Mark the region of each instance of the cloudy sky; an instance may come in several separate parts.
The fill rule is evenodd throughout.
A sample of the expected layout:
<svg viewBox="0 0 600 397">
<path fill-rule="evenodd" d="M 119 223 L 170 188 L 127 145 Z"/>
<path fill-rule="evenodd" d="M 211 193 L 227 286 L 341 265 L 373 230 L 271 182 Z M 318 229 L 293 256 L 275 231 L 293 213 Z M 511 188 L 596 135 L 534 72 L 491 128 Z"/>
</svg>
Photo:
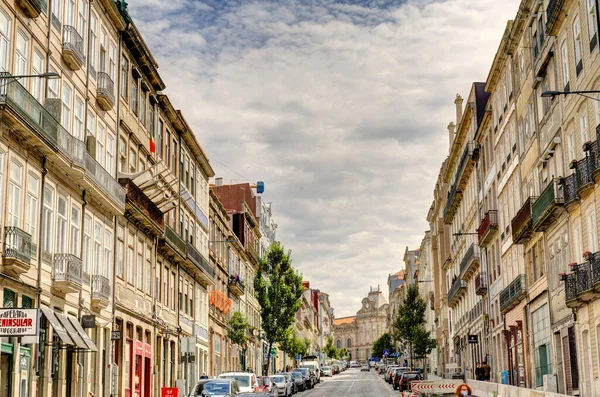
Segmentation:
<svg viewBox="0 0 600 397">
<path fill-rule="evenodd" d="M 515 16 L 519 0 L 456 0 L 438 1 L 416 0 L 130 0 L 130 13 L 158 62 L 172 102 L 181 109 L 207 153 L 218 175 L 232 181 L 265 181 L 264 201 L 272 201 L 281 242 L 292 250 L 294 263 L 313 287 L 329 293 L 337 317 L 355 314 L 370 287 L 380 285 L 387 297 L 386 276 L 402 268 L 404 248 L 417 249 L 427 227 L 426 217 L 439 168 L 448 151 L 447 125 L 455 116 L 453 101 L 457 92 L 466 97 L 473 81 L 485 81 L 507 21 Z"/>
</svg>

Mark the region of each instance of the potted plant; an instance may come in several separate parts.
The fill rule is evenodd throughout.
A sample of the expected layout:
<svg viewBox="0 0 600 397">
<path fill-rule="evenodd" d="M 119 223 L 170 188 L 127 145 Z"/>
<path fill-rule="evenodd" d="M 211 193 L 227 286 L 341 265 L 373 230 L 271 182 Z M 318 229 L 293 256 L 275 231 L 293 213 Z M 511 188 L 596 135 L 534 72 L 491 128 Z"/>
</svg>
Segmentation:
<svg viewBox="0 0 600 397">
<path fill-rule="evenodd" d="M 583 144 L 583 151 L 591 151 L 592 149 L 592 142 L 590 141 L 588 141 Z"/>
<path fill-rule="evenodd" d="M 578 266 L 577 262 L 572 262 L 568 264 L 569 268 L 573 271 L 577 270 L 577 266 Z"/>
<path fill-rule="evenodd" d="M 570 170 L 571 169 L 575 169 L 577 166 L 577 162 L 578 164 L 577 160 L 572 160 L 569 165 Z"/>
<path fill-rule="evenodd" d="M 585 251 L 583 254 L 583 258 L 587 260 L 589 260 L 589 257 L 593 254 L 589 251 Z"/>
<path fill-rule="evenodd" d="M 559 272 L 560 280 L 562 281 L 566 281 L 567 277 L 567 274 L 565 272 L 561 272 L 560 274 Z"/>
</svg>

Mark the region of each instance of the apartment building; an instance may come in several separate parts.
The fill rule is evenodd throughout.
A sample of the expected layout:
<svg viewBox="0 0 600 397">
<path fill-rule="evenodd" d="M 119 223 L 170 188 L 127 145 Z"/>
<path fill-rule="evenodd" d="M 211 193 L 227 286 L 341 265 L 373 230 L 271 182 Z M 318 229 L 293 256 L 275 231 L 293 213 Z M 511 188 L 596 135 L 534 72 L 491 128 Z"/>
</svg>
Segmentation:
<svg viewBox="0 0 600 397">
<path fill-rule="evenodd" d="M 425 326 L 427 331 L 431 332 L 432 337 L 435 336 L 436 325 L 435 320 L 434 284 L 432 270 L 432 246 L 431 231 L 426 231 L 421 243 L 419 250 L 419 255 L 417 259 L 417 276 L 415 280 L 419 288 L 419 295 L 427 304 L 425 312 Z M 438 359 L 439 355 L 437 350 L 433 350 L 426 358 L 427 371 L 430 373 L 438 374 Z"/>
<path fill-rule="evenodd" d="M 162 386 L 174 386 L 177 379 L 188 379 L 189 384 L 208 368 L 208 288 L 214 284 L 215 271 L 208 261 L 208 178 L 215 175 L 190 126 L 161 91 L 166 88 L 157 71 L 158 66 L 122 2 L 73 0 L 51 3 L 18 0 L 0 2 L 1 37 L 6 49 L 0 61 L 3 72 L 2 113 L 0 148 L 0 183 L 7 196 L 0 204 L 3 252 L 0 282 L 4 308 L 40 308 L 40 337 L 1 337 L 0 370 L 1 395 L 130 395 L 157 396 Z M 46 73 L 58 74 L 59 79 L 25 78 L 14 79 L 9 76 L 38 75 Z"/>
</svg>

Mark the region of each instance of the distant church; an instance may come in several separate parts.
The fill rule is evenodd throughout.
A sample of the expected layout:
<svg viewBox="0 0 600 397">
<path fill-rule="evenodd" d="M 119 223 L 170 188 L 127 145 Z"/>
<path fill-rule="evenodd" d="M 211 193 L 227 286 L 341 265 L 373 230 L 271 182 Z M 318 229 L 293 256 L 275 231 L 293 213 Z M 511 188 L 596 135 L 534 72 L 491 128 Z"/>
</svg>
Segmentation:
<svg viewBox="0 0 600 397">
<path fill-rule="evenodd" d="M 388 330 L 388 304 L 378 285 L 377 289 L 370 288 L 370 292 L 361 302 L 362 306 L 355 316 L 338 318 L 334 319 L 334 324 L 335 346 L 338 348 L 346 347 L 350 354 L 352 360 L 366 360 L 371 358 L 373 343 L 384 333 Z"/>
</svg>

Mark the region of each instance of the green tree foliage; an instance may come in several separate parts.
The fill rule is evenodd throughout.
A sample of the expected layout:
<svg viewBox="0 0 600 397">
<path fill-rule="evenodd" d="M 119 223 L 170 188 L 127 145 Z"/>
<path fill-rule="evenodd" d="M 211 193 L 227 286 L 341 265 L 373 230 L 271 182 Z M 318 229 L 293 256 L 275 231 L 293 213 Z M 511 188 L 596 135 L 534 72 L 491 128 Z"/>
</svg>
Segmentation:
<svg viewBox="0 0 600 397">
<path fill-rule="evenodd" d="M 384 351 L 387 350 L 391 353 L 395 351 L 394 341 L 392 335 L 389 333 L 383 333 L 374 343 L 372 352 L 374 357 L 383 357 Z"/>
<path fill-rule="evenodd" d="M 229 321 L 228 326 L 228 337 L 232 342 L 241 346 L 245 343 L 247 339 L 247 335 L 248 323 L 246 319 L 241 312 L 237 311 L 232 314 L 232 315 Z"/>
<path fill-rule="evenodd" d="M 349 352 L 346 347 L 342 347 L 339 351 L 339 357 L 342 359 L 346 359 L 350 357 Z"/>
<path fill-rule="evenodd" d="M 303 352 L 304 344 L 298 337 L 295 331 L 290 328 L 287 333 L 283 341 L 279 342 L 280 349 L 290 356 L 294 357 Z"/>
<path fill-rule="evenodd" d="M 300 352 L 297 354 L 300 354 L 302 356 L 307 356 L 310 350 L 311 345 L 311 341 L 307 338 L 305 338 L 300 344 Z"/>
<path fill-rule="evenodd" d="M 271 350 L 274 344 L 283 342 L 287 336 L 289 329 L 294 322 L 295 315 L 300 307 L 300 300 L 303 290 L 301 277 L 291 266 L 291 252 L 285 253 L 283 246 L 278 242 L 274 242 L 259 263 L 259 268 L 254 280 L 254 285 L 258 300 L 261 306 L 261 315 L 262 325 L 268 345 L 267 374 L 271 360 Z"/>
<path fill-rule="evenodd" d="M 323 349 L 324 353 L 328 356 L 327 357 L 333 358 L 337 358 L 336 356 L 338 353 L 338 349 L 334 346 L 332 337 L 328 337 L 327 343 L 326 344 Z"/>
<path fill-rule="evenodd" d="M 425 318 L 426 302 L 419 294 L 417 285 L 409 285 L 406 292 L 404 303 L 399 305 L 398 315 L 394 323 L 394 337 L 409 349 L 412 368 L 412 361 L 414 354 L 423 355 L 430 353 L 432 348 L 435 347 L 435 341 L 431 337 L 431 332 L 425 329 Z"/>
</svg>

